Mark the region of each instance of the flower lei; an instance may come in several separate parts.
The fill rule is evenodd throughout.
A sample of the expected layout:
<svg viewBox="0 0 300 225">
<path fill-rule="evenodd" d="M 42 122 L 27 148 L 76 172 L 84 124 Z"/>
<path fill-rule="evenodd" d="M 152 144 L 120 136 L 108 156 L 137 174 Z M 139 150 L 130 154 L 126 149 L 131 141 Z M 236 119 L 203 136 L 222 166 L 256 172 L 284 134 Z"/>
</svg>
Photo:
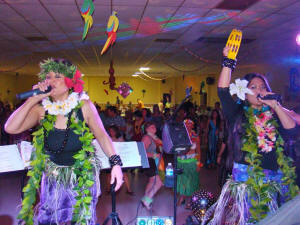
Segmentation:
<svg viewBox="0 0 300 225">
<path fill-rule="evenodd" d="M 268 152 L 274 148 L 276 151 L 278 165 L 283 174 L 282 185 L 286 185 L 288 187 L 288 191 L 285 196 L 290 199 L 297 195 L 299 190 L 298 186 L 296 185 L 294 181 L 296 177 L 295 171 L 295 167 L 292 167 L 292 159 L 283 154 L 284 150 L 283 146 L 284 142 L 281 136 L 276 128 L 279 126 L 277 121 L 273 116 L 273 112 L 268 109 L 264 112 L 258 113 L 258 118 L 254 109 L 250 107 L 245 107 L 245 113 L 248 123 L 244 124 L 243 126 L 246 132 L 243 142 L 242 151 L 246 151 L 247 153 L 245 160 L 249 164 L 248 171 L 249 178 L 246 183 L 250 189 L 251 207 L 250 209 L 251 217 L 249 222 L 257 222 L 265 217 L 268 212 L 268 204 L 272 201 L 272 196 L 268 193 L 280 190 L 280 185 L 273 181 L 269 181 L 268 183 L 264 183 L 265 174 L 263 173 L 263 169 L 260 165 L 262 156 L 259 152 Z"/>
<path fill-rule="evenodd" d="M 66 100 L 62 101 L 53 102 L 48 98 L 50 97 L 45 98 L 42 100 L 42 104 L 46 112 L 47 110 L 50 115 L 56 115 L 60 114 L 62 115 L 66 115 L 72 111 L 78 104 L 78 101 L 90 99 L 88 98 L 90 97 L 83 92 L 79 97 L 79 94 L 75 92 L 72 92 L 68 97 Z"/>
<path fill-rule="evenodd" d="M 85 122 L 77 119 L 74 115 L 80 109 L 84 102 L 80 102 L 75 108 L 71 118 L 71 123 L 70 127 L 73 129 L 74 133 L 80 136 L 79 139 L 82 144 L 82 149 L 74 155 L 75 161 L 74 165 L 72 167 L 78 183 L 73 189 L 76 193 L 76 203 L 74 206 L 72 221 L 73 221 L 79 224 L 88 224 L 88 222 L 92 216 L 89 210 L 91 204 L 92 198 L 89 188 L 94 185 L 93 169 L 92 162 L 94 153 L 94 149 L 92 146 L 92 141 L 94 137 L 89 128 L 87 127 Z M 33 221 L 34 211 L 33 206 L 36 200 L 36 190 L 39 189 L 42 175 L 45 170 L 45 165 L 48 158 L 44 151 L 44 128 L 49 135 L 49 131 L 53 130 L 56 119 L 56 115 L 47 114 L 41 122 L 39 129 L 33 133 L 33 146 L 37 149 L 33 153 L 31 165 L 33 169 L 28 172 L 29 180 L 23 190 L 24 194 L 24 198 L 22 204 L 22 208 L 17 218 L 25 221 L 26 225 L 33 225 Z"/>
</svg>

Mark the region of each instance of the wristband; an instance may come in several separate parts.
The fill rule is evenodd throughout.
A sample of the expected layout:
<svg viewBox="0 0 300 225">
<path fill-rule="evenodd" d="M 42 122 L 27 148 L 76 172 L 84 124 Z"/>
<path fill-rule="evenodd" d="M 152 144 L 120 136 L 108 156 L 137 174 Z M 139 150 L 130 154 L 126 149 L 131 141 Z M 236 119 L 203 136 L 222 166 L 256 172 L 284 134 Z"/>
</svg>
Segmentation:
<svg viewBox="0 0 300 225">
<path fill-rule="evenodd" d="M 225 67 L 230 68 L 233 72 L 236 66 L 237 60 L 230 59 L 226 57 L 224 57 L 223 60 L 222 66 Z"/>
<path fill-rule="evenodd" d="M 123 166 L 123 164 L 119 155 L 113 155 L 109 157 L 109 161 L 111 168 L 116 165 Z"/>
</svg>

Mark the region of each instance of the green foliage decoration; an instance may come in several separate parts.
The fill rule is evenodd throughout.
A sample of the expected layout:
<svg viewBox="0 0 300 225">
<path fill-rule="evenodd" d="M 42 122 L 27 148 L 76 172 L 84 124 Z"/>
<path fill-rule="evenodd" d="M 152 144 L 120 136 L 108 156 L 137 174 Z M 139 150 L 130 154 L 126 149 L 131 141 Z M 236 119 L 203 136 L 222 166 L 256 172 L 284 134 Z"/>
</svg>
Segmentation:
<svg viewBox="0 0 300 225">
<path fill-rule="evenodd" d="M 82 149 L 80 150 L 74 155 L 75 161 L 74 165 L 64 173 L 61 173 L 57 175 L 56 179 L 60 181 L 68 181 L 71 179 L 65 177 L 70 177 L 68 171 L 74 172 L 77 182 L 73 189 L 76 194 L 76 203 L 73 212 L 72 221 L 83 225 L 88 224 L 92 217 L 90 208 L 92 199 L 91 193 L 89 189 L 94 185 L 94 174 L 93 170 L 94 154 L 94 150 L 92 143 L 94 136 L 84 121 L 78 120 L 75 115 L 84 102 L 80 102 L 73 111 L 71 118 L 71 124 L 70 126 L 73 130 L 75 134 L 79 135 L 79 139 L 82 144 Z M 24 220 L 26 225 L 33 225 L 34 209 L 33 209 L 36 199 L 36 191 L 40 188 L 40 184 L 43 172 L 50 172 L 45 170 L 45 165 L 50 169 L 53 163 L 49 159 L 48 155 L 44 151 L 44 128 L 48 136 L 50 130 L 54 130 L 54 125 L 57 117 L 54 115 L 47 114 L 41 122 L 41 125 L 36 132 L 33 133 L 33 145 L 36 150 L 32 153 L 33 155 L 31 164 L 32 168 L 27 174 L 30 178 L 27 185 L 23 188 L 24 196 L 22 204 L 22 208 L 18 216 L 18 219 Z M 47 162 L 51 162 L 51 165 L 47 165 Z"/>
<path fill-rule="evenodd" d="M 46 79 L 46 75 L 50 72 L 52 71 L 53 72 L 62 74 L 67 77 L 72 78 L 73 78 L 74 75 L 77 69 L 75 65 L 62 61 L 64 60 L 55 61 L 51 58 L 47 59 L 40 63 L 41 72 L 38 75 L 40 79 L 42 81 Z"/>
<path fill-rule="evenodd" d="M 255 121 L 254 111 L 252 107 L 247 107 L 245 113 L 248 123 L 242 124 L 246 132 L 243 141 L 242 151 L 248 152 L 244 160 L 249 164 L 247 172 L 248 172 L 249 178 L 246 183 L 249 188 L 250 192 L 251 204 L 250 211 L 251 217 L 249 222 L 257 222 L 266 217 L 269 210 L 268 207 L 268 203 L 270 203 L 272 199 L 272 193 L 280 192 L 281 188 L 279 184 L 273 181 L 264 182 L 265 175 L 261 166 L 261 160 L 262 156 L 259 152 L 259 148 L 257 142 L 258 133 L 254 125 Z M 282 185 L 287 185 L 288 191 L 285 195 L 287 200 L 292 198 L 296 196 L 299 190 L 298 186 L 295 183 L 296 174 L 295 173 L 295 169 L 292 165 L 292 159 L 283 154 L 283 148 L 284 142 L 282 138 L 277 129 L 276 130 L 276 139 L 273 151 L 276 150 L 277 158 L 277 162 L 279 167 L 283 174 L 282 181 Z M 279 127 L 277 120 L 273 117 L 266 122 L 277 128 Z"/>
</svg>

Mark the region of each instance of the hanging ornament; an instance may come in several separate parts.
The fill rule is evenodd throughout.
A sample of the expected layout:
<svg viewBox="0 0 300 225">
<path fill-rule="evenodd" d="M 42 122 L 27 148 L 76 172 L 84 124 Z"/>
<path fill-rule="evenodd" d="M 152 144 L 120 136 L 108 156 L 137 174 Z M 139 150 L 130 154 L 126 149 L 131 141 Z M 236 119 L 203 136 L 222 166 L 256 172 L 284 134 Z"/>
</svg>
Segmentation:
<svg viewBox="0 0 300 225">
<path fill-rule="evenodd" d="M 116 33 L 119 25 L 119 21 L 117 17 L 116 16 L 117 12 L 115 11 L 113 11 L 111 16 L 109 18 L 109 22 L 108 20 L 106 35 L 107 33 L 108 38 L 101 52 L 101 55 L 103 55 L 106 50 L 107 50 L 110 45 L 113 45 L 116 39 L 117 35 Z"/>
<path fill-rule="evenodd" d="M 92 15 L 94 11 L 94 5 L 92 0 L 84 0 L 84 2 L 82 6 L 80 11 L 85 23 L 82 39 L 83 40 L 85 39 L 89 29 L 90 29 L 93 23 L 93 20 Z"/>
<path fill-rule="evenodd" d="M 197 218 L 197 220 L 201 223 L 202 220 L 205 214 L 207 209 L 214 203 L 214 198 L 212 193 L 204 190 L 200 190 L 195 192 L 194 192 L 192 196 L 191 203 L 193 215 Z"/>
<path fill-rule="evenodd" d="M 118 93 L 124 98 L 126 98 L 133 90 L 129 85 L 128 83 L 124 82 L 117 88 Z"/>
<path fill-rule="evenodd" d="M 105 85 L 109 84 L 110 89 L 112 90 L 116 90 L 118 89 L 114 86 L 116 85 L 114 73 L 113 63 L 112 59 L 110 63 L 109 74 L 110 74 L 109 81 L 103 81 L 104 86 Z"/>
</svg>

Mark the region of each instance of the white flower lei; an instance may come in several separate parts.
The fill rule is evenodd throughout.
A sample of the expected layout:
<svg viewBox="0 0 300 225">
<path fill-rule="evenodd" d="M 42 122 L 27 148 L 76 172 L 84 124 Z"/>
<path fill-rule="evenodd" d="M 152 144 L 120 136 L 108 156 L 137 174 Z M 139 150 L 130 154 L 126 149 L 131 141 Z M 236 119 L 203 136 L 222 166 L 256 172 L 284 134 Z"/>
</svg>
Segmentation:
<svg viewBox="0 0 300 225">
<path fill-rule="evenodd" d="M 81 100 L 85 100 L 89 99 L 89 97 L 85 92 L 81 92 L 83 93 L 79 95 L 80 94 L 76 92 L 72 92 L 68 97 L 67 99 L 63 101 L 59 101 L 55 102 L 50 101 L 49 97 L 45 98 L 42 100 L 42 104 L 46 112 L 47 110 L 49 114 L 54 115 L 67 115 L 73 109 L 78 105 Z"/>
</svg>

